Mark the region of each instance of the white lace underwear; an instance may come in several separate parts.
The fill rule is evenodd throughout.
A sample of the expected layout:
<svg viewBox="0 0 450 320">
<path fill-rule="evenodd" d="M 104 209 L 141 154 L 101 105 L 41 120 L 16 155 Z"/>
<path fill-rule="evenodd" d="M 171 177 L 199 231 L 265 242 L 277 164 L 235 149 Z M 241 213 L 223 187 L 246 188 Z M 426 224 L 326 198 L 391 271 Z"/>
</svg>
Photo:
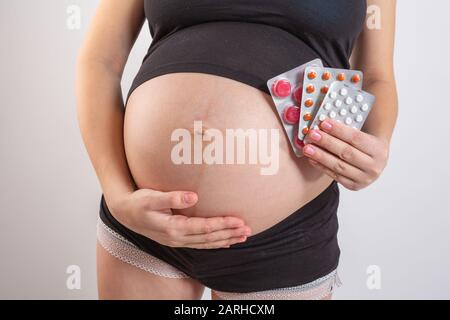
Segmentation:
<svg viewBox="0 0 450 320">
<path fill-rule="evenodd" d="M 143 251 L 119 234 L 107 226 L 99 218 L 97 226 L 97 238 L 102 247 L 113 256 L 124 262 L 151 273 L 162 277 L 173 278 L 187 278 L 189 276 L 167 263 Z M 337 270 L 334 271 L 324 276 L 309 283 L 298 286 L 248 293 L 236 293 L 232 292 L 212 291 L 220 298 L 226 300 L 318 300 L 323 299 L 332 294 L 335 288 L 341 284 L 338 275 Z"/>
</svg>

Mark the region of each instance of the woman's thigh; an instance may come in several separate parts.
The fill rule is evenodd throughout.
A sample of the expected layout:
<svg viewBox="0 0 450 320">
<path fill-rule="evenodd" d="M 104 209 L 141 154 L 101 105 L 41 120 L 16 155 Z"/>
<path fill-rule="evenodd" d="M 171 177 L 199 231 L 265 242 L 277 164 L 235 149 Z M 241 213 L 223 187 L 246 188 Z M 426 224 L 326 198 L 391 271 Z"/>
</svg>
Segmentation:
<svg viewBox="0 0 450 320">
<path fill-rule="evenodd" d="M 167 278 L 155 275 L 121 261 L 110 254 L 97 242 L 97 278 L 99 299 L 140 299 L 151 300 L 186 299 L 200 299 L 205 287 L 195 280 L 190 278 L 183 278 L 179 279 Z"/>
</svg>

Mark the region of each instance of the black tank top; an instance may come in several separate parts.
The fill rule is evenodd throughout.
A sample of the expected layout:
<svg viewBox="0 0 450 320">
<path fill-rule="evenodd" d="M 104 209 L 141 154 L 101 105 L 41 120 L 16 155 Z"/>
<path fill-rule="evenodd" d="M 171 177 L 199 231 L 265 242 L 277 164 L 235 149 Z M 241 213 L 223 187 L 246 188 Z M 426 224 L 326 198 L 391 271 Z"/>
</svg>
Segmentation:
<svg viewBox="0 0 450 320">
<path fill-rule="evenodd" d="M 269 93 L 265 81 L 277 75 L 315 58 L 321 58 L 325 66 L 344 68 L 349 68 L 349 59 L 354 43 L 362 28 L 365 18 L 367 0 L 184 0 L 145 0 L 145 11 L 153 40 L 128 95 L 143 82 L 160 75 L 179 72 L 193 72 L 211 74 L 231 78 Z"/>
</svg>

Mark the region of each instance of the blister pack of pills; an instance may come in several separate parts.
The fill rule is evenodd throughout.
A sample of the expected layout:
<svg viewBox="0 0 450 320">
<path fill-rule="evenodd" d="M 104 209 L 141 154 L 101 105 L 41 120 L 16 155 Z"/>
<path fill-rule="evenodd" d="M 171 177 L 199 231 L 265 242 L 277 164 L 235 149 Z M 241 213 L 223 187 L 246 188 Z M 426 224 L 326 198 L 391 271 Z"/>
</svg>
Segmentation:
<svg viewBox="0 0 450 320">
<path fill-rule="evenodd" d="M 300 106 L 302 99 L 304 72 L 309 67 L 322 67 L 322 63 L 320 59 L 316 59 L 309 62 L 268 80 L 267 85 L 269 89 L 277 111 L 282 121 L 282 123 L 294 151 L 297 156 L 302 156 L 302 152 L 303 142 L 298 139 L 298 125 L 301 112 Z"/>
<path fill-rule="evenodd" d="M 334 82 L 330 87 L 319 109 L 317 110 L 316 115 L 311 125 L 311 129 L 319 129 L 319 124 L 326 119 L 329 118 L 342 122 L 347 125 L 359 130 L 361 129 L 370 112 L 375 101 L 375 96 L 354 87 L 348 85 L 342 82 Z"/>
<path fill-rule="evenodd" d="M 311 128 L 311 124 L 316 115 L 317 111 L 322 104 L 323 100 L 330 88 L 335 82 L 345 84 L 361 90 L 363 81 L 363 75 L 361 71 L 342 69 L 329 68 L 317 66 L 310 66 L 305 69 L 304 73 L 302 97 L 300 107 L 300 112 L 298 138 L 303 141 Z"/>
</svg>

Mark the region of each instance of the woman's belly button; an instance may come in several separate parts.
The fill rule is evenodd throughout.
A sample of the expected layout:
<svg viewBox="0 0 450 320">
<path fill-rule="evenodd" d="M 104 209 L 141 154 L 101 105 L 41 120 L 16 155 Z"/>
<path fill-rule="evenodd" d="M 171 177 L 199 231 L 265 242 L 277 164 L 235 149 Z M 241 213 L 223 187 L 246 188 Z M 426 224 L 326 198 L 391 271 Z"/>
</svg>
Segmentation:
<svg viewBox="0 0 450 320">
<path fill-rule="evenodd" d="M 190 216 L 213 216 L 232 215 L 242 217 L 255 233 L 263 230 L 286 217 L 326 187 L 330 181 L 306 164 L 305 159 L 298 159 L 290 152 L 287 140 L 266 96 L 254 88 L 242 88 L 224 78 L 223 87 L 217 77 L 206 76 L 208 83 L 203 83 L 201 92 L 194 86 L 180 94 L 166 91 L 169 78 L 173 82 L 192 83 L 190 76 L 171 75 L 152 79 L 134 91 L 128 103 L 125 120 L 125 147 L 129 167 L 138 187 L 166 191 L 186 190 L 196 192 L 200 199 L 194 207 L 174 212 Z M 199 98 L 205 90 L 209 95 Z"/>
</svg>

